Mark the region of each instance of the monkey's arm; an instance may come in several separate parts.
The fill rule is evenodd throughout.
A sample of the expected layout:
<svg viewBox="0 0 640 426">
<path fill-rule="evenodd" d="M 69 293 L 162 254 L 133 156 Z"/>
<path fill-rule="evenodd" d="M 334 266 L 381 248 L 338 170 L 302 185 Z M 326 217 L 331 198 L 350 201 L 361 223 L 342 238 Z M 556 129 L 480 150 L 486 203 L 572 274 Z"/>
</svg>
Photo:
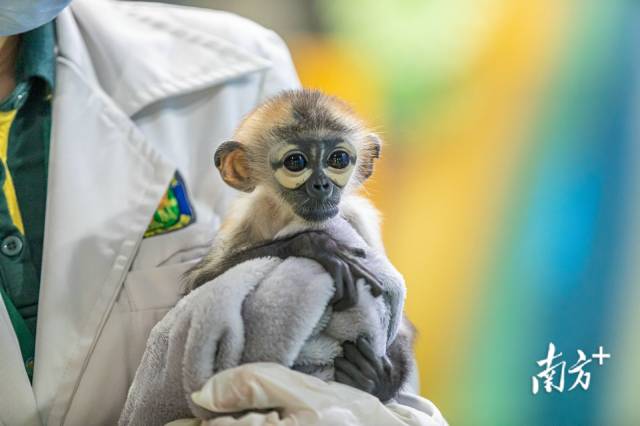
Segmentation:
<svg viewBox="0 0 640 426">
<path fill-rule="evenodd" d="M 294 256 L 305 257 L 316 261 L 327 270 L 334 280 L 335 286 L 335 293 L 331 302 L 337 311 L 343 310 L 354 306 L 358 300 L 357 288 L 355 283 L 358 278 L 364 278 L 370 286 L 371 292 L 374 296 L 380 296 L 383 287 L 375 277 L 359 260 L 365 257 L 364 250 L 347 246 L 337 242 L 325 232 L 319 231 L 306 231 L 284 238 L 267 242 L 234 252 L 214 263 L 209 260 L 205 260 L 205 265 L 199 268 L 195 277 L 190 284 L 190 290 L 214 279 L 232 267 L 251 259 L 266 257 L 276 257 L 284 259 Z"/>
<path fill-rule="evenodd" d="M 398 393 L 407 381 L 413 365 L 413 331 L 402 328 L 387 350 L 387 354 L 381 357 L 376 356 L 370 344 L 365 338 L 361 337 L 355 343 L 347 342 L 343 344 L 343 357 L 335 359 L 335 381 L 354 387 L 378 397 L 382 402 L 386 402 L 396 397 Z"/>
</svg>

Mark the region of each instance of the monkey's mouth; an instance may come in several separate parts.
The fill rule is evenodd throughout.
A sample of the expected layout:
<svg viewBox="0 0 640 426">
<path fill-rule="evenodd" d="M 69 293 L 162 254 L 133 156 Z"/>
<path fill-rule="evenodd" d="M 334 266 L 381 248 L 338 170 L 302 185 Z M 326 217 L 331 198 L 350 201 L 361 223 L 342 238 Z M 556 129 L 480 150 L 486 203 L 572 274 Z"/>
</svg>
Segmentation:
<svg viewBox="0 0 640 426">
<path fill-rule="evenodd" d="M 337 205 L 328 205 L 325 204 L 312 207 L 302 207 L 296 212 L 299 216 L 308 221 L 314 222 L 318 222 L 326 220 L 331 218 L 337 215 L 339 211 Z"/>
</svg>

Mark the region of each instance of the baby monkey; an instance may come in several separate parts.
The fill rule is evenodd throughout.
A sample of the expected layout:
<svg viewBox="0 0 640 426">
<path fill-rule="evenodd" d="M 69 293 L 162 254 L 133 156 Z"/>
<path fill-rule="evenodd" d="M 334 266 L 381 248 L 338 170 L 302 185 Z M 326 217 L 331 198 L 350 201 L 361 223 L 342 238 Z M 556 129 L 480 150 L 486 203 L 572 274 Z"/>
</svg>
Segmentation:
<svg viewBox="0 0 640 426">
<path fill-rule="evenodd" d="M 211 252 L 185 275 L 187 286 L 191 290 L 212 280 L 230 268 L 249 259 L 272 256 L 284 259 L 291 256 L 306 257 L 317 261 L 334 278 L 335 292 L 331 302 L 334 309 L 340 311 L 354 306 L 358 300 L 356 281 L 361 277 L 367 282 L 373 296 L 379 296 L 383 290 L 379 282 L 359 261 L 366 255 L 363 250 L 345 246 L 313 227 L 339 214 L 348 221 L 369 246 L 382 250 L 378 213 L 368 201 L 353 192 L 372 174 L 374 162 L 380 155 L 380 139 L 363 124 L 346 103 L 315 90 L 298 90 L 284 92 L 256 108 L 241 122 L 232 141 L 223 142 L 214 155 L 215 164 L 226 184 L 248 194 L 239 198 L 230 217 L 223 223 Z M 412 363 L 411 334 L 408 327 L 402 326 L 405 333 L 398 336 L 388 349 L 387 356 L 377 358 L 366 339 L 344 344 L 344 356 L 335 361 L 337 381 L 362 389 L 385 401 L 394 397 L 407 378 Z M 279 232 L 293 223 L 300 223 L 306 231 L 278 239 Z"/>
</svg>

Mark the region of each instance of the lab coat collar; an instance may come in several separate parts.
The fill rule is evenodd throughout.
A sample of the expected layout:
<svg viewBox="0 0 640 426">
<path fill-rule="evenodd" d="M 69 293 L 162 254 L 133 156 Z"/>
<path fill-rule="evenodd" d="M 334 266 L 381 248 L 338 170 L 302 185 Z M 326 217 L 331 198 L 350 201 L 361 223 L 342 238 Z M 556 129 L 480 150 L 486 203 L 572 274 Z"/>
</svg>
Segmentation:
<svg viewBox="0 0 640 426">
<path fill-rule="evenodd" d="M 65 21 L 74 20 L 76 24 L 74 29 L 58 22 L 58 40 L 59 54 L 79 66 L 82 73 L 91 78 L 127 115 L 132 116 L 147 106 L 161 99 L 191 92 L 222 83 L 226 81 L 271 67 L 270 61 L 228 41 L 209 33 L 187 28 L 175 23 L 175 19 L 165 6 L 161 9 L 152 5 L 139 5 L 101 0 L 75 0 L 59 19 Z"/>
</svg>

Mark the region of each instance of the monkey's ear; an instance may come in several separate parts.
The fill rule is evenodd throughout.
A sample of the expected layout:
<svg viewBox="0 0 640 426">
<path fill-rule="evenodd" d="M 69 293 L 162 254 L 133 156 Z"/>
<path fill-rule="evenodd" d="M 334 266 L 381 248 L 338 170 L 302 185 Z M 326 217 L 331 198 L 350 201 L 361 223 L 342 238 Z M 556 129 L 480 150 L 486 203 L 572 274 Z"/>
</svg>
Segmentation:
<svg viewBox="0 0 640 426">
<path fill-rule="evenodd" d="M 380 155 L 382 142 L 379 136 L 375 133 L 371 133 L 366 136 L 363 149 L 363 156 L 360 167 L 360 175 L 363 182 L 373 174 L 374 161 L 380 158 Z"/>
<path fill-rule="evenodd" d="M 380 158 L 380 156 L 382 145 L 382 141 L 380 137 L 376 134 L 375 133 L 371 133 L 368 135 L 368 139 L 370 144 L 370 149 L 372 152 L 372 160 L 376 160 Z"/>
<path fill-rule="evenodd" d="M 230 186 L 241 191 L 250 192 L 255 188 L 254 182 L 250 175 L 245 147 L 240 143 L 236 141 L 226 141 L 219 146 L 214 155 L 214 159 L 215 165 L 220 172 L 222 179 Z"/>
</svg>

